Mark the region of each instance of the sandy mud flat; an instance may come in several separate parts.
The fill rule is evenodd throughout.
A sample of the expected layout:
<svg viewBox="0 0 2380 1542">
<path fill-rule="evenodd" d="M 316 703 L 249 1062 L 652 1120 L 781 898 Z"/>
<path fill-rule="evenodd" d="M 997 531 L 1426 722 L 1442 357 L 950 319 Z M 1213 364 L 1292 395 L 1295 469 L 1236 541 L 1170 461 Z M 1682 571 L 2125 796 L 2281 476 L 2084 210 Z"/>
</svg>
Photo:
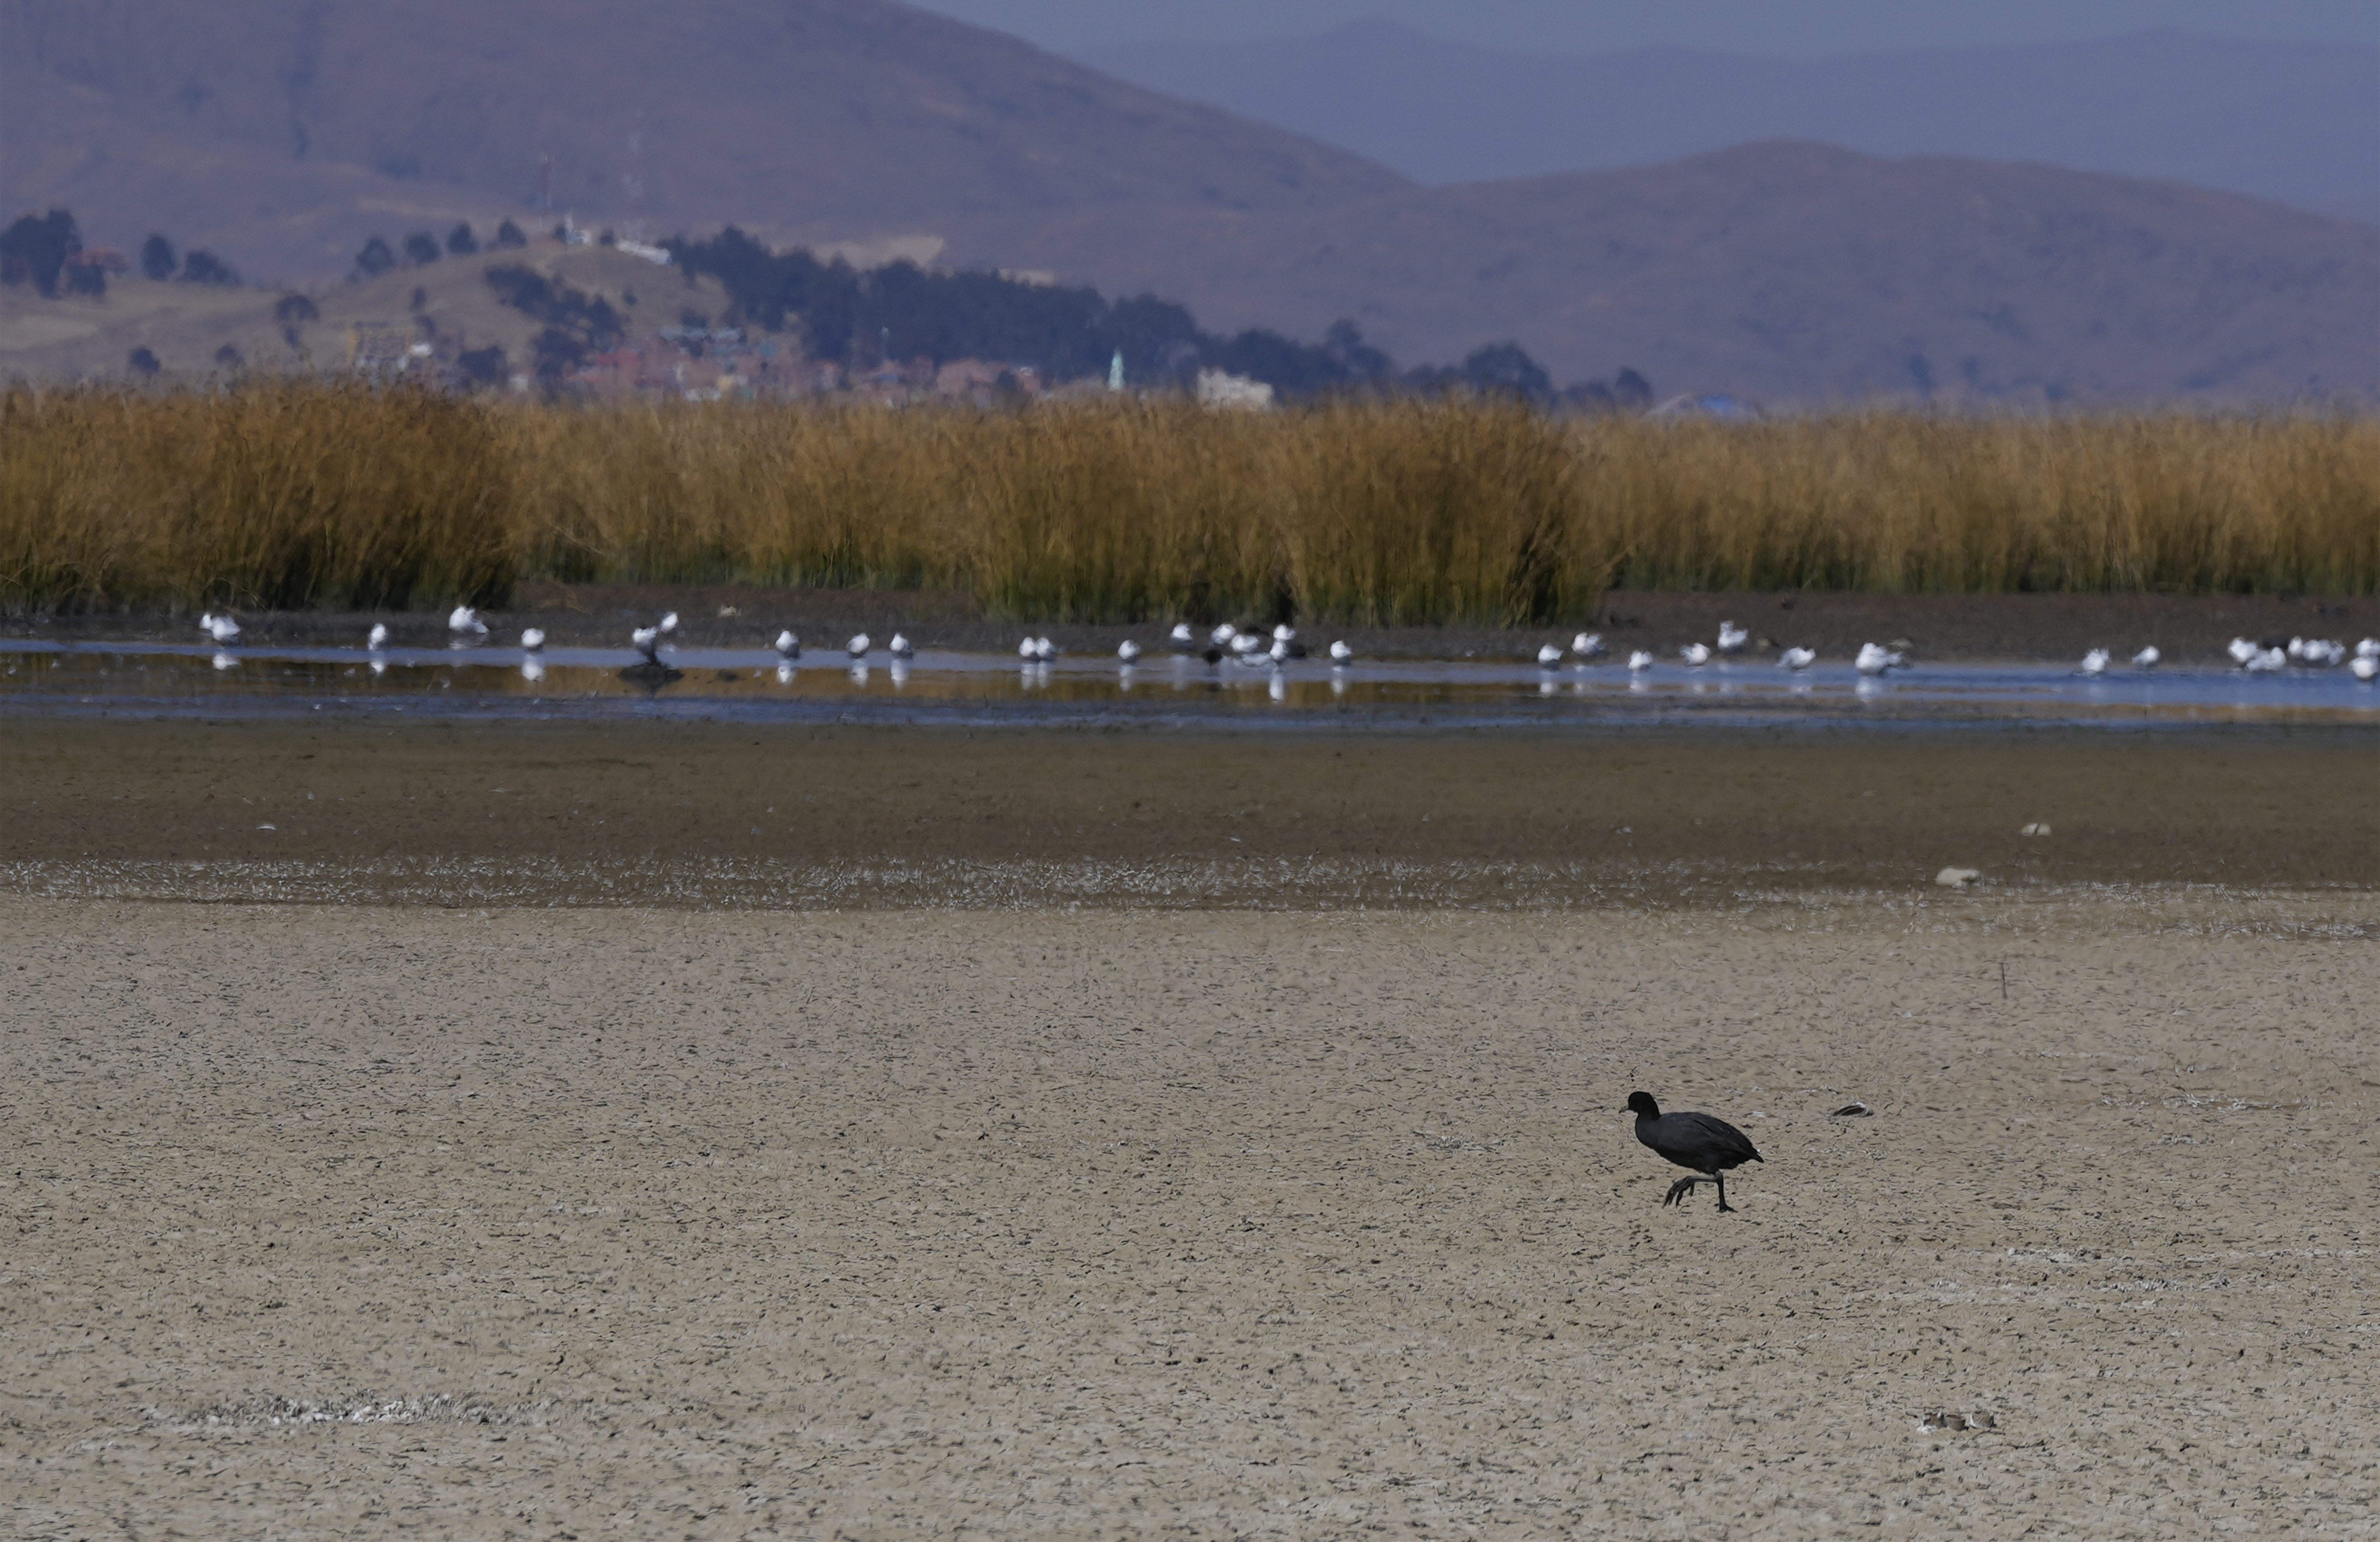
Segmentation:
<svg viewBox="0 0 2380 1542">
<path fill-rule="evenodd" d="M 2380 968 L 2369 736 L 2322 735 L 1276 735 L 615 728 L 42 722 L 0 741 L 13 813 L 0 832 L 0 1534 L 12 1537 L 1304 1537 L 2373 1536 L 2380 1528 L 2374 1217 L 2380 1216 Z M 1675 1172 L 1636 1144 L 1620 1104 L 1634 1087 L 1736 1122 L 1767 1157 L 1730 1183 L 1738 1214 L 1660 1203 Z M 1967 892 L 1931 883 L 1950 862 L 1985 872 Z"/>
<path fill-rule="evenodd" d="M 2289 904 L 2144 906 L 2081 891 L 2047 895 L 1560 915 L 552 911 L 0 901 L 7 962 L 0 1099 L 11 1141 L 0 1316 L 0 1528 L 16 1536 L 2372 1536 L 2380 1501 L 2374 1449 L 2375 961 L 2365 927 L 2291 927 Z M 1730 1188 L 1740 1214 L 1659 1204 L 1672 1173 L 1634 1144 L 1618 1103 L 1633 1086 L 1735 1119 L 1767 1157 Z"/>
</svg>

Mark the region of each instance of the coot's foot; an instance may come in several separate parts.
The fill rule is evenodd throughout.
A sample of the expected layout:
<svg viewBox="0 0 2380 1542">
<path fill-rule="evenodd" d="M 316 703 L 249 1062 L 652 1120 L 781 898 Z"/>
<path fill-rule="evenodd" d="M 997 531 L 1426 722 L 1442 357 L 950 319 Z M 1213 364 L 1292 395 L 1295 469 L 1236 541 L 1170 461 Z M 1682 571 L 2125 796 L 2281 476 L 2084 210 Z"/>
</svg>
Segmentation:
<svg viewBox="0 0 2380 1542">
<path fill-rule="evenodd" d="M 1702 1179 L 1690 1177 L 1677 1181 L 1668 1192 L 1664 1201 L 1664 1206 L 1681 1204 L 1683 1198 L 1691 1195 Z"/>
</svg>

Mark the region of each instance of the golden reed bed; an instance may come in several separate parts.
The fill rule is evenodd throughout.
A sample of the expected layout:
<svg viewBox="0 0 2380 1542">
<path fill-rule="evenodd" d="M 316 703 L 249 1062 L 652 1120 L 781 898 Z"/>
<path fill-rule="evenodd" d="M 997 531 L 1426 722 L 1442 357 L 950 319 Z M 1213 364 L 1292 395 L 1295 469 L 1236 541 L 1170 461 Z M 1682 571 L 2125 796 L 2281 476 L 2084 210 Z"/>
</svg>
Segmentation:
<svg viewBox="0 0 2380 1542">
<path fill-rule="evenodd" d="M 233 605 L 361 608 L 501 599 L 519 578 L 959 588 L 997 613 L 1072 621 L 1294 614 L 1378 625 L 1543 621 L 1587 613 L 1606 588 L 2373 592 L 2380 584 L 2380 419 L 2338 415 L 1970 418 L 1864 412 L 1742 424 L 1556 419 L 1497 404 L 1349 403 L 1264 415 L 1212 412 L 1178 400 L 1087 404 L 1014 413 L 750 404 L 580 408 L 478 402 L 401 390 L 271 382 L 218 393 L 0 392 L 0 607 Z"/>
</svg>

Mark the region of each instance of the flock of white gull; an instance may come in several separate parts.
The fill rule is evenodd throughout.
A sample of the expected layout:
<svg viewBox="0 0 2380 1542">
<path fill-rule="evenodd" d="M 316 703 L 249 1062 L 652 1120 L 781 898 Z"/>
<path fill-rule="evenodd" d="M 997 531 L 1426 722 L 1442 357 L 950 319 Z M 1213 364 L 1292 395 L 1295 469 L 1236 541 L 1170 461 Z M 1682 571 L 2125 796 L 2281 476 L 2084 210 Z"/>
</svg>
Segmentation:
<svg viewBox="0 0 2380 1542">
<path fill-rule="evenodd" d="M 2344 663 L 2357 680 L 2371 684 L 2380 674 L 2380 639 L 2366 637 L 2351 650 L 2336 640 L 2292 637 L 2284 645 L 2233 637 L 2226 652 L 2248 674 L 2275 674 L 2289 667 L 2331 668 Z M 1174 655 L 1202 654 L 1210 664 L 1228 659 L 1251 667 L 1276 669 L 1308 653 L 1293 628 L 1284 624 L 1265 632 L 1225 624 L 1213 628 L 1203 642 L 1188 622 L 1173 626 L 1168 640 Z M 1678 649 L 1679 660 L 1689 668 L 1702 668 L 1717 657 L 1741 655 L 1752 641 L 1748 629 L 1723 620 L 1715 645 L 1691 641 Z M 1609 653 L 1599 633 L 1581 632 L 1566 650 L 1550 641 L 1538 649 L 1535 660 L 1542 670 L 1593 663 Z M 679 631 L 680 618 L 674 612 L 631 632 L 630 643 L 649 664 L 658 664 L 661 649 Z M 1905 655 L 1871 642 L 1863 644 L 1852 662 L 1860 674 L 1873 677 L 1909 667 Z M 472 607 L 457 606 L 448 617 L 449 631 L 460 643 L 486 639 L 491 630 Z M 236 643 L 242 630 L 234 616 L 208 612 L 199 625 L 221 648 Z M 1018 657 L 1027 666 L 1050 663 L 1061 651 L 1047 636 L 1027 636 L 1018 644 Z M 1818 662 L 1815 650 L 1796 646 L 1780 650 L 1776 667 L 1799 674 Z M 2079 674 L 2092 678 L 2105 674 L 2114 661 L 2110 650 L 2095 647 L 2081 660 Z M 787 662 L 801 656 L 801 643 L 794 632 L 784 629 L 774 640 L 775 652 Z M 847 638 L 843 650 L 854 662 L 864 661 L 875 644 L 863 631 Z M 2130 662 L 2139 672 L 2153 671 L 2162 661 L 2161 651 L 2152 644 L 2131 655 Z M 1334 640 L 1326 651 L 1334 669 L 1351 666 L 1356 655 L 1345 640 Z M 917 651 L 911 640 L 897 631 L 885 647 L 896 661 L 909 661 Z M 1624 662 L 1633 674 L 1649 671 L 1658 662 L 1650 650 L 1633 650 Z M 532 656 L 544 650 L 545 632 L 532 626 L 520 633 L 519 646 Z M 368 636 L 367 650 L 377 655 L 387 647 L 390 635 L 385 625 L 374 624 Z M 1130 667 L 1143 655 L 1141 644 L 1127 638 L 1115 653 L 1120 664 Z"/>
</svg>

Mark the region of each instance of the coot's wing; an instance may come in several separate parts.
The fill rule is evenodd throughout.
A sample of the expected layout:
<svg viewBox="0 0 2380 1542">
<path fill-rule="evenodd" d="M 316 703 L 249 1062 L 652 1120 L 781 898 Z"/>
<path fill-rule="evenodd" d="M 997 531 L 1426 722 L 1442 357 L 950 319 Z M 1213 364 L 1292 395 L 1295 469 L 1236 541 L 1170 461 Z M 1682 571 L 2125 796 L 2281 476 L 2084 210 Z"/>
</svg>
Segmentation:
<svg viewBox="0 0 2380 1542">
<path fill-rule="evenodd" d="M 1690 1135 L 1681 1145 L 1690 1144 L 1707 1165 L 1713 1167 L 1739 1165 L 1742 1162 L 1763 1160 L 1748 1137 L 1732 1125 L 1712 1115 L 1699 1112 L 1684 1112 L 1669 1116 L 1664 1123 L 1673 1120 L 1690 1128 Z"/>
</svg>

